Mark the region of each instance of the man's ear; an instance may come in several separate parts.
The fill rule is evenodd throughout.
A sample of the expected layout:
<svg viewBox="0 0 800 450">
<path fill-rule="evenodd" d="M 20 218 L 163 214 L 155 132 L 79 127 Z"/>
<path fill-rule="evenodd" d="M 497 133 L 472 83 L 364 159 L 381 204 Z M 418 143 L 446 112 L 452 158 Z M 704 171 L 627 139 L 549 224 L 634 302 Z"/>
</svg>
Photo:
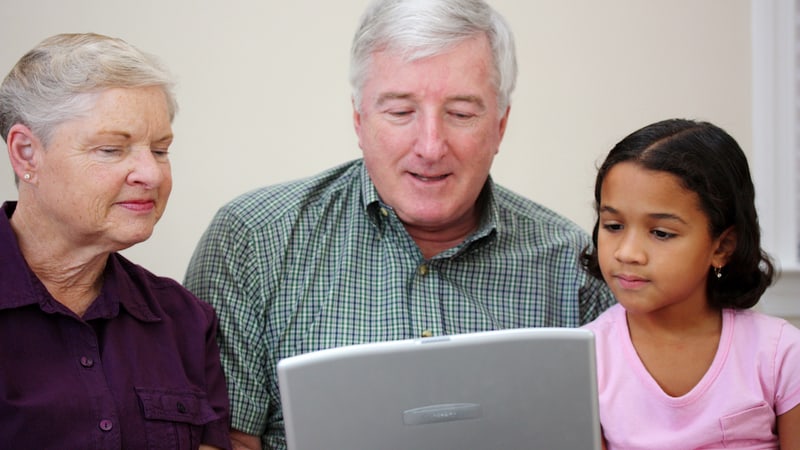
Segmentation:
<svg viewBox="0 0 800 450">
<path fill-rule="evenodd" d="M 354 129 L 358 139 L 358 143 L 359 147 L 363 149 L 361 142 L 362 141 L 361 136 L 361 114 L 358 107 L 355 102 L 355 98 L 351 97 L 351 101 L 353 112 L 353 123 Z"/>
<path fill-rule="evenodd" d="M 734 227 L 731 226 L 720 234 L 716 241 L 716 248 L 712 256 L 712 265 L 715 267 L 723 267 L 727 265 L 737 246 L 737 233 Z"/>
<path fill-rule="evenodd" d="M 498 133 L 499 131 L 499 142 L 502 142 L 505 132 L 510 112 L 510 104 L 506 109 L 502 117 L 500 118 L 498 126 L 499 126 Z M 499 147 L 495 151 L 495 156 L 499 151 Z"/>
</svg>

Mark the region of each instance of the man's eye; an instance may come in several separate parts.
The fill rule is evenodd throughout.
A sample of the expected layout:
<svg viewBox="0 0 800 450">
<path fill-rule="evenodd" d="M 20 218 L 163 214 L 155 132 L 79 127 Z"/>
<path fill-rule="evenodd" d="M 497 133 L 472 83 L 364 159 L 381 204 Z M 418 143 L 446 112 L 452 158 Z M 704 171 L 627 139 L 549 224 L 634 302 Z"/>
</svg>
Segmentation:
<svg viewBox="0 0 800 450">
<path fill-rule="evenodd" d="M 466 120 L 470 119 L 476 115 L 469 113 L 452 112 L 449 114 L 454 117 L 461 120 Z"/>
<path fill-rule="evenodd" d="M 168 158 L 169 154 L 168 150 L 164 149 L 153 149 L 151 151 L 155 158 L 159 160 L 164 160 Z"/>
</svg>

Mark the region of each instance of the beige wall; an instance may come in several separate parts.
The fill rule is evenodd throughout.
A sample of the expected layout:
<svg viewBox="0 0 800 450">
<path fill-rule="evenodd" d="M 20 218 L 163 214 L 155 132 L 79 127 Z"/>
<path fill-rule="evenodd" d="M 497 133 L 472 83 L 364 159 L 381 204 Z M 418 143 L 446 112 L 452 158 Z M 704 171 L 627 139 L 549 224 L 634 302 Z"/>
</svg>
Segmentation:
<svg viewBox="0 0 800 450">
<path fill-rule="evenodd" d="M 46 36 L 57 33 L 91 31 L 118 36 L 162 58 L 179 78 L 178 97 L 181 109 L 173 125 L 177 137 L 171 154 L 175 184 L 168 211 L 151 239 L 125 252 L 130 258 L 159 274 L 181 279 L 194 246 L 218 206 L 246 190 L 311 174 L 359 155 L 351 123 L 347 62 L 350 42 L 357 19 L 368 0 L 233 0 L 229 2 L 185 0 L 27 0 L 23 3 L 0 0 L 0 71 L 5 74 L 23 53 Z M 630 131 L 655 120 L 675 116 L 710 120 L 727 129 L 748 149 L 751 139 L 750 0 L 532 0 L 490 0 L 507 18 L 516 32 L 520 73 L 507 135 L 492 172 L 499 182 L 562 213 L 589 230 L 592 223 L 591 198 L 595 164 L 613 144 Z M 17 198 L 9 163 L 0 161 L 0 199 Z"/>
</svg>

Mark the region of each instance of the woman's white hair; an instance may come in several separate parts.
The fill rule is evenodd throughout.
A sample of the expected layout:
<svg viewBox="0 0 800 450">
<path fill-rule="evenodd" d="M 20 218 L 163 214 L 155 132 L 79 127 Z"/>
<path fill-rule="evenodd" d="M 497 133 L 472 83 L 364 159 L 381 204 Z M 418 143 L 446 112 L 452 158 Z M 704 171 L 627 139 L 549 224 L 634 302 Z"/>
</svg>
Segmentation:
<svg viewBox="0 0 800 450">
<path fill-rule="evenodd" d="M 87 113 L 93 104 L 95 94 L 106 89 L 116 88 L 161 87 L 166 97 L 171 121 L 177 111 L 177 104 L 173 90 L 175 80 L 156 58 L 139 50 L 121 39 L 91 33 L 81 34 L 60 34 L 45 39 L 21 58 L 0 85 L 0 133 L 5 141 L 11 127 L 18 123 L 26 125 L 46 146 L 55 127 L 67 120 Z"/>
<path fill-rule="evenodd" d="M 353 102 L 358 111 L 361 106 L 361 91 L 369 72 L 371 55 L 379 50 L 401 53 L 409 62 L 443 53 L 466 40 L 482 34 L 488 38 L 493 56 L 494 80 L 498 103 L 501 113 L 509 106 L 511 95 L 515 87 L 517 72 L 514 38 L 509 26 L 503 17 L 482 0 L 374 0 L 367 8 L 361 18 L 360 24 L 354 37 L 351 50 L 350 81 L 353 91 Z"/>
</svg>

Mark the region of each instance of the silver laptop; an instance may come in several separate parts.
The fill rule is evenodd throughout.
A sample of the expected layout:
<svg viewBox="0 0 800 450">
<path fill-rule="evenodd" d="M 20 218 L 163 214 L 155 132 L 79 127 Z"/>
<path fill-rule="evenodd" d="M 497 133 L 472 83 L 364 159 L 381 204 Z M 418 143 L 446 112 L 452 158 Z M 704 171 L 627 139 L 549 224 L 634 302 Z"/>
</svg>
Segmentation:
<svg viewBox="0 0 800 450">
<path fill-rule="evenodd" d="M 601 449 L 593 334 L 588 330 L 564 328 L 527 328 L 355 345 L 324 350 L 282 359 L 277 367 L 287 440 L 289 450 L 510 450 L 521 449 L 566 450 Z"/>
</svg>

